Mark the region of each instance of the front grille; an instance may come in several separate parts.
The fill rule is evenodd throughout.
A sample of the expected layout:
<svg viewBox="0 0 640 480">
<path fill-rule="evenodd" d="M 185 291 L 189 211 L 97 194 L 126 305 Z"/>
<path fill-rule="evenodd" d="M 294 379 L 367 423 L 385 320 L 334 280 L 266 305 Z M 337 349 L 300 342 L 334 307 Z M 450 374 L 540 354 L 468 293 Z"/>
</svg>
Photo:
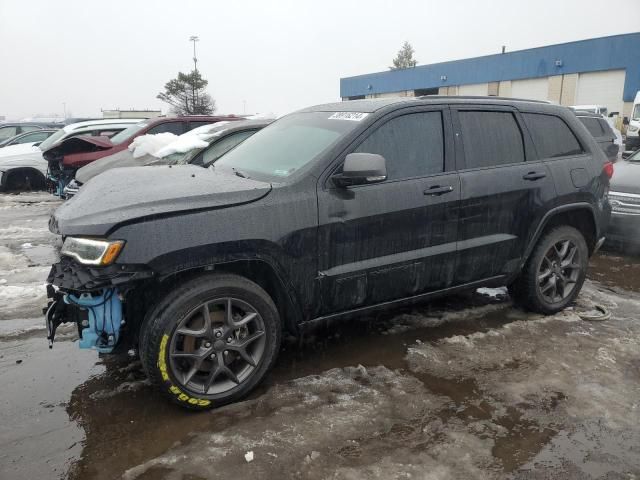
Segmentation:
<svg viewBox="0 0 640 480">
<path fill-rule="evenodd" d="M 640 215 L 640 194 L 634 194 L 618 192 L 609 192 L 609 201 L 613 212 L 621 214 L 632 215 Z"/>
</svg>

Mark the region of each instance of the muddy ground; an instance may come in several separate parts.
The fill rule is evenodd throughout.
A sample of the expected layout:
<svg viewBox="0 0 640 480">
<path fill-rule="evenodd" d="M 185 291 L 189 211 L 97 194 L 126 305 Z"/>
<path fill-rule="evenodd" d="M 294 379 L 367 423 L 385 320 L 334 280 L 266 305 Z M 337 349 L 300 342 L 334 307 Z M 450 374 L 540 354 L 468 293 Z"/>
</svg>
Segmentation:
<svg viewBox="0 0 640 480">
<path fill-rule="evenodd" d="M 640 479 L 640 260 L 610 251 L 592 259 L 590 274 L 576 308 L 587 309 L 596 304 L 606 305 L 613 315 L 604 322 L 583 321 L 573 308 L 551 318 L 533 315 L 514 308 L 502 290 L 485 290 L 417 307 L 349 321 L 315 333 L 299 345 L 292 339 L 286 341 L 276 367 L 262 387 L 244 402 L 205 413 L 189 413 L 167 403 L 147 385 L 138 362 L 130 358 L 98 358 L 94 352 L 78 350 L 73 329 L 64 330 L 52 351 L 47 348 L 40 311 L 45 301 L 43 285 L 50 263 L 56 260 L 58 245 L 46 228 L 48 216 L 58 203 L 48 194 L 0 195 L 0 479 L 115 479 L 302 478 L 325 479 L 547 479 Z M 251 463 L 244 457 L 253 451 Z"/>
</svg>

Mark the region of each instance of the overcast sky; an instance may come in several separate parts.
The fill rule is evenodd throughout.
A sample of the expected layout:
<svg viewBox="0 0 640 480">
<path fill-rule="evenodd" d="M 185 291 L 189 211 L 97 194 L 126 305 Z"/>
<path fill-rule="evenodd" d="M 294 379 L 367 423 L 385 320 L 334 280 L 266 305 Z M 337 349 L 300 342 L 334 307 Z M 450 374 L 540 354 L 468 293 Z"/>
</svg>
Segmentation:
<svg viewBox="0 0 640 480">
<path fill-rule="evenodd" d="M 0 115 L 15 118 L 37 115 L 62 114 L 64 101 L 72 115 L 99 115 L 101 109 L 168 108 L 155 98 L 166 81 L 193 68 L 191 34 L 201 37 L 197 46 L 198 68 L 209 81 L 209 93 L 216 99 L 219 113 L 244 113 L 272 112 L 280 115 L 305 106 L 339 99 L 339 77 L 385 70 L 405 39 L 414 46 L 419 65 L 495 53 L 505 44 L 508 51 L 640 30 L 640 2 L 636 0 L 590 0 L 432 1 L 334 0 L 312 1 L 206 1 L 110 0 L 101 2 L 68 0 L 0 0 Z"/>
</svg>

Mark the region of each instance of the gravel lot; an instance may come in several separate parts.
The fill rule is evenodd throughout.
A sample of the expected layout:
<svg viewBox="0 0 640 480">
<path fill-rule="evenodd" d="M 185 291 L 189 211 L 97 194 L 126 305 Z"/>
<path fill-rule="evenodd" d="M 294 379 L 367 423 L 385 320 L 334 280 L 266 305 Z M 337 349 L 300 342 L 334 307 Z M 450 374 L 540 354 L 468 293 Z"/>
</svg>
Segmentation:
<svg viewBox="0 0 640 480">
<path fill-rule="evenodd" d="M 83 479 L 329 478 L 336 479 L 547 479 L 640 479 L 640 261 L 611 251 L 595 257 L 577 306 L 555 316 L 541 317 L 513 308 L 503 290 L 488 289 L 413 308 L 345 322 L 304 338 L 300 345 L 293 338 L 286 341 L 276 367 L 263 386 L 246 401 L 206 413 L 193 414 L 170 405 L 147 385 L 138 362 L 129 358 L 99 358 L 94 352 L 78 350 L 74 328 L 63 328 L 52 351 L 47 348 L 41 311 L 45 303 L 44 280 L 60 246 L 47 229 L 48 216 L 59 202 L 45 193 L 0 196 L 0 479 L 68 478 Z M 612 313 L 611 319 L 600 323 L 581 320 L 575 309 L 589 309 L 596 304 L 605 305 Z"/>
</svg>

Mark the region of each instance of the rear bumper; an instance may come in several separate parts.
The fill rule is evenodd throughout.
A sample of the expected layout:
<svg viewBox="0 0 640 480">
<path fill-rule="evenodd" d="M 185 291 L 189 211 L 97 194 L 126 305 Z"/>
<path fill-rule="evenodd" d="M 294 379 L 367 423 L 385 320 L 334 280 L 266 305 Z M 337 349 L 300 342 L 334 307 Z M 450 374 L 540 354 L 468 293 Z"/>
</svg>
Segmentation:
<svg viewBox="0 0 640 480">
<path fill-rule="evenodd" d="M 608 241 L 633 245 L 640 245 L 640 215 L 636 215 L 612 213 L 608 229 L 606 235 Z"/>
</svg>

